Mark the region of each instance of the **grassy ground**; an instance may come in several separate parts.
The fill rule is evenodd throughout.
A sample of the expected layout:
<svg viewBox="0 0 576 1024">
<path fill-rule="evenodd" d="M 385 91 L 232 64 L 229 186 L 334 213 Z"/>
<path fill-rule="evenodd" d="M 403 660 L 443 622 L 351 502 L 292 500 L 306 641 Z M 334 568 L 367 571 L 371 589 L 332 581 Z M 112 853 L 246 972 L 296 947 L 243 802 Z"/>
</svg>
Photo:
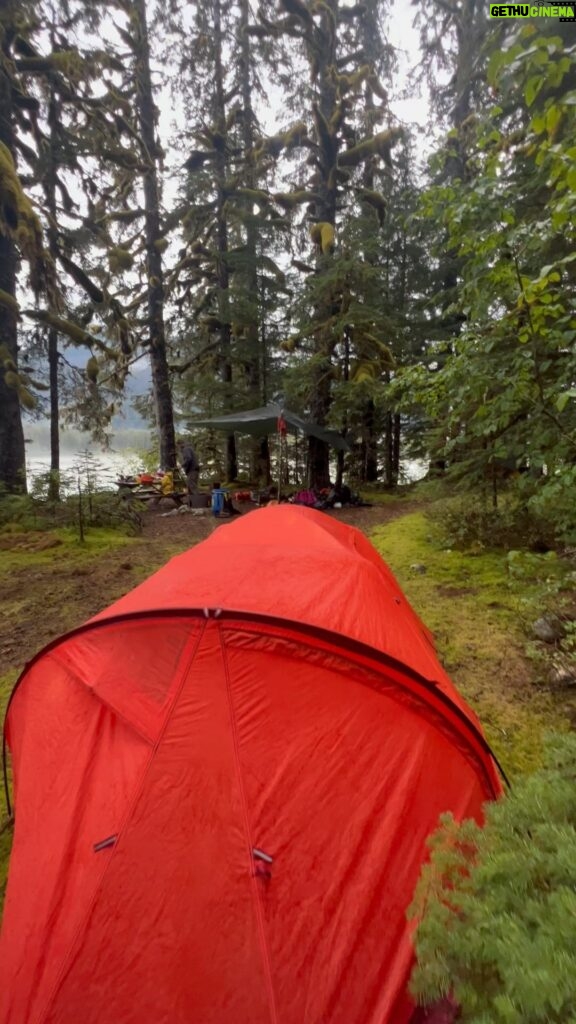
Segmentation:
<svg viewBox="0 0 576 1024">
<path fill-rule="evenodd" d="M 364 530 L 393 569 L 412 604 L 435 634 L 440 657 L 460 690 L 479 714 L 495 752 L 511 778 L 540 764 L 542 737 L 547 730 L 565 728 L 575 708 L 563 693 L 554 694 L 541 682 L 538 663 L 527 658 L 525 624 L 538 616 L 543 584 L 556 567 L 546 556 L 531 556 L 524 567 L 516 565 L 513 572 L 505 554 L 482 553 L 471 556 L 443 549 L 412 491 L 402 496 L 370 496 L 373 508 L 340 512 L 340 517 Z M 58 530 L 47 533 L 0 533 L 0 716 L 23 664 L 46 643 L 90 617 L 128 591 L 173 555 L 208 536 L 217 526 L 212 518 L 197 519 L 187 515 L 170 518 L 155 515 L 148 517 L 143 537 L 129 538 L 115 531 L 90 529 L 85 544 L 80 544 L 74 531 Z M 0 834 L 0 905 L 4 888 L 11 832 Z M 4 796 L 0 791 L 0 823 L 5 817 Z M 424 574 L 411 567 L 420 563 L 426 567 Z"/>
<path fill-rule="evenodd" d="M 12 689 L 25 663 L 40 649 L 53 639 L 79 625 L 138 584 L 175 554 L 208 536 L 215 527 L 212 519 L 198 520 L 184 516 L 173 520 L 150 514 L 142 537 L 130 537 L 118 530 L 90 527 L 82 544 L 74 527 L 43 531 L 9 526 L 0 531 L 0 706 L 0 724 Z M 0 913 L 5 889 L 11 838 L 11 829 L 0 832 Z M 3 782 L 0 778 L 0 830 L 7 819 Z"/>
<path fill-rule="evenodd" d="M 567 693 L 553 693 L 542 678 L 541 663 L 527 658 L 527 631 L 531 622 L 539 616 L 547 579 L 563 568 L 548 556 L 529 555 L 522 573 L 504 552 L 471 554 L 441 548 L 431 523 L 421 511 L 374 530 L 372 537 L 374 544 L 396 574 L 408 598 L 434 634 L 440 659 L 459 689 L 480 717 L 491 745 L 511 780 L 520 772 L 532 770 L 541 763 L 542 739 L 547 731 L 567 728 L 574 709 L 573 698 Z M 417 571 L 423 565 L 426 572 Z"/>
</svg>

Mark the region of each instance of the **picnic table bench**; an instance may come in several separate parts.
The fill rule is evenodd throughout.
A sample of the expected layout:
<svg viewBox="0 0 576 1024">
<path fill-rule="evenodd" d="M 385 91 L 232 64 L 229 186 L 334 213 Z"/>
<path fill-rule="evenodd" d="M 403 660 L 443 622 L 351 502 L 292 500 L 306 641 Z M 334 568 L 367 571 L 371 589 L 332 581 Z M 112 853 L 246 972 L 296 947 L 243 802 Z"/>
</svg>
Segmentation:
<svg viewBox="0 0 576 1024">
<path fill-rule="evenodd" d="M 177 490 L 166 492 L 162 490 L 161 483 L 147 483 L 143 484 L 136 481 L 132 481 L 118 480 L 116 481 L 120 496 L 127 498 L 135 498 L 150 503 L 157 504 L 163 498 L 170 498 L 175 502 L 178 507 L 187 502 L 188 496 L 187 490 Z"/>
</svg>

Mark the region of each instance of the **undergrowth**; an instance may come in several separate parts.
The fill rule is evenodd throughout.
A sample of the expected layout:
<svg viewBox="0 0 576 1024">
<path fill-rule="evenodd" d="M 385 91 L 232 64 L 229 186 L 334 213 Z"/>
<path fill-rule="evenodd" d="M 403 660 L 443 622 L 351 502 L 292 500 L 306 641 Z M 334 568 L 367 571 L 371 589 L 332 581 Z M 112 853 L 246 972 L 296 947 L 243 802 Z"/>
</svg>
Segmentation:
<svg viewBox="0 0 576 1024">
<path fill-rule="evenodd" d="M 470 1024 L 549 1024 L 573 1021 L 576 1008 L 574 980 L 576 973 L 576 947 L 574 923 L 576 916 L 576 801 L 574 783 L 576 772 L 576 735 L 550 737 L 547 741 L 543 769 L 520 780 L 505 799 L 486 805 L 484 828 L 469 820 L 458 824 L 451 815 L 444 815 L 440 827 L 429 841 L 431 859 L 423 868 L 410 915 L 417 925 L 415 940 L 417 962 L 411 981 L 412 994 L 427 1004 L 449 994 L 460 1008 L 459 1018 Z"/>
<path fill-rule="evenodd" d="M 141 533 L 143 520 L 139 501 L 121 499 L 114 491 L 89 491 L 70 494 L 57 501 L 51 501 L 45 494 L 13 495 L 0 491 L 0 533 L 52 530 L 61 527 L 73 529 L 82 541 L 93 528 L 111 528 L 130 535 Z"/>
</svg>

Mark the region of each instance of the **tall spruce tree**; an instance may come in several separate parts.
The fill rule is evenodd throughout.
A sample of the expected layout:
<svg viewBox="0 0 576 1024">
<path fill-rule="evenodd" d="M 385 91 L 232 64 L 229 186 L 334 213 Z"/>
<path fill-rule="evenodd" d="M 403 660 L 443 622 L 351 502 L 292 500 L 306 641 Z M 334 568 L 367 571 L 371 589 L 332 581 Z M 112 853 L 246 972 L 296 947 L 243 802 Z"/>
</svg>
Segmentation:
<svg viewBox="0 0 576 1024">
<path fill-rule="evenodd" d="M 181 389 L 187 400 L 210 412 L 262 404 L 268 397 L 270 361 L 266 340 L 270 308 L 285 287 L 284 276 L 273 257 L 281 233 L 289 226 L 273 200 L 272 187 L 275 164 L 282 150 L 297 145 L 299 129 L 263 137 L 255 114 L 253 92 L 261 89 L 262 60 L 257 71 L 253 57 L 254 47 L 265 57 L 265 45 L 254 31 L 262 26 L 252 24 L 247 4 L 197 4 L 183 67 L 190 141 L 193 146 L 184 165 L 189 175 L 185 191 L 184 246 L 180 254 L 181 275 L 174 279 L 179 294 L 175 301 L 181 312 Z M 269 453 L 266 439 L 251 446 L 249 458 L 251 477 L 269 477 Z M 226 441 L 227 459 L 222 469 L 229 478 L 238 470 L 234 436 Z M 227 46 L 230 39 L 236 40 L 236 47 Z"/>
<path fill-rule="evenodd" d="M 263 387 L 265 352 L 261 343 L 262 312 L 259 308 L 260 294 L 258 275 L 259 234 L 258 223 L 250 198 L 247 198 L 244 226 L 244 269 L 239 275 L 241 285 L 244 289 L 244 305 L 247 321 L 242 328 L 242 345 L 246 352 L 244 364 L 246 369 L 251 406 L 257 407 L 267 399 Z M 250 191 L 257 187 L 257 170 L 250 156 L 254 152 L 257 124 L 253 98 L 255 71 L 253 60 L 253 40 L 250 34 L 251 20 L 249 0 L 239 0 L 238 39 L 238 79 L 241 102 L 241 132 L 244 160 L 244 184 Z M 251 451 L 250 477 L 257 482 L 268 484 L 270 480 L 270 453 L 268 440 L 267 435 L 253 443 Z"/>
<path fill-rule="evenodd" d="M 131 32 L 139 130 L 146 167 L 143 173 L 143 190 L 144 194 L 148 319 L 147 332 L 160 451 L 160 463 L 165 470 L 174 470 L 177 462 L 172 397 L 168 365 L 164 312 L 163 234 L 161 227 L 160 188 L 158 164 L 160 153 L 156 132 L 156 111 L 150 64 L 150 45 L 147 21 L 146 0 L 136 0 L 127 7 Z"/>
<path fill-rule="evenodd" d="M 297 331 L 288 345 L 308 352 L 308 391 L 306 403 L 309 412 L 317 422 L 326 423 L 330 414 L 335 380 L 338 374 L 339 350 L 344 350 L 344 362 L 352 331 L 358 337 L 370 335 L 361 303 L 354 304 L 358 322 L 354 323 L 349 277 L 350 256 L 339 249 L 346 209 L 355 203 L 355 186 L 361 187 L 363 169 L 370 160 L 390 162 L 390 150 L 402 133 L 395 127 L 375 130 L 387 117 L 385 92 L 373 64 L 357 44 L 359 21 L 366 12 L 364 6 L 348 7 L 333 0 L 320 4 L 282 3 L 284 17 L 269 25 L 261 14 L 260 19 L 271 34 L 286 35 L 297 40 L 301 59 L 306 59 L 311 85 L 305 89 L 304 99 L 307 119 L 307 160 L 299 169 L 299 189 L 292 192 L 292 210 L 306 206 L 304 221 L 313 249 L 314 268 L 303 267 L 307 277 Z M 325 442 L 310 438 L 308 461 L 308 479 L 321 487 L 329 481 L 329 451 Z M 369 124 L 363 124 L 359 114 L 366 83 L 381 100 Z M 383 208 L 386 199 L 374 191 L 364 189 L 365 199 Z"/>
<path fill-rule="evenodd" d="M 56 7 L 49 3 L 35 6 L 7 3 L 2 7 L 3 85 L 8 99 L 2 110 L 5 145 L 0 173 L 6 201 L 3 205 L 0 230 L 7 257 L 3 264 L 6 286 L 1 310 L 9 309 L 4 335 L 2 388 L 8 388 L 0 417 L 3 439 L 0 461 L 1 478 L 9 488 L 24 486 L 24 457 L 20 405 L 33 406 L 33 380 L 18 364 L 17 316 L 37 323 L 47 330 L 52 400 L 52 435 L 53 467 L 57 462 L 57 334 L 76 346 L 91 350 L 84 377 L 91 415 L 90 428 L 97 431 L 111 414 L 94 383 L 99 370 L 98 357 L 110 364 L 116 388 L 121 388 L 130 352 L 129 327 L 119 301 L 85 271 L 86 236 L 101 243 L 103 233 L 95 218 L 105 203 L 103 161 L 119 157 L 114 145 L 120 135 L 121 110 L 124 102 L 110 83 L 107 93 L 95 95 L 94 81 L 101 81 L 107 71 L 117 75 L 122 66 L 110 50 L 94 45 L 80 50 L 73 35 L 78 25 L 98 23 L 98 4 L 87 6 L 79 0 Z M 35 305 L 18 308 L 16 289 L 20 283 L 16 272 L 17 258 L 24 257 L 30 269 L 28 288 L 21 293 L 25 299 L 30 290 L 37 296 Z M 27 195 L 18 170 L 21 162 L 25 166 Z M 70 282 L 73 290 L 68 299 L 65 293 Z M 47 36 L 52 46 L 44 50 Z M 4 416 L 9 428 L 4 431 Z"/>
<path fill-rule="evenodd" d="M 19 370 L 18 336 L 17 271 L 20 253 L 29 259 L 31 287 L 38 293 L 43 285 L 41 229 L 35 213 L 22 187 L 17 170 L 17 128 L 27 124 L 27 110 L 36 108 L 36 102 L 24 94 L 14 73 L 15 45 L 26 45 L 25 35 L 30 32 L 33 6 L 5 0 L 0 8 L 0 197 L 0 415 L 0 485 L 13 492 L 26 491 L 25 449 L 21 413 L 21 402 L 26 394 Z"/>
</svg>

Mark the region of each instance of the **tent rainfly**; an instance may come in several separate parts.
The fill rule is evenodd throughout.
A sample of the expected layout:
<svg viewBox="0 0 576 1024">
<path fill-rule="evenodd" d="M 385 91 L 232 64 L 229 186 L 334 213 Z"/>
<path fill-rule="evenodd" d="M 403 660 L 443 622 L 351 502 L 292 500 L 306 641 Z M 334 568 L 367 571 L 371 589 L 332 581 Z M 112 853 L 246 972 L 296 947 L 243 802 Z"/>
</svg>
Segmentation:
<svg viewBox="0 0 576 1024">
<path fill-rule="evenodd" d="M 410 607 L 393 576 L 362 533 L 310 509 L 280 506 L 259 510 L 219 529 L 84 625 L 49 645 L 26 666 L 9 704 L 5 731 L 14 769 L 15 829 L 0 950 L 0 1024 L 315 1024 L 407 1024 L 417 1017 L 406 987 L 414 954 L 406 914 L 426 851 L 426 840 L 444 811 L 481 820 L 483 803 L 500 793 L 499 777 L 480 725 L 437 661 L 430 634 Z"/>
<path fill-rule="evenodd" d="M 283 418 L 287 428 L 294 432 L 299 431 L 309 436 L 313 436 L 325 442 L 335 449 L 344 450 L 349 450 L 349 446 L 346 440 L 337 432 L 304 420 L 279 404 L 272 403 L 264 407 L 201 420 L 196 420 L 191 423 L 191 427 L 207 427 L 213 429 L 259 436 L 277 433 L 279 419 Z"/>
</svg>

